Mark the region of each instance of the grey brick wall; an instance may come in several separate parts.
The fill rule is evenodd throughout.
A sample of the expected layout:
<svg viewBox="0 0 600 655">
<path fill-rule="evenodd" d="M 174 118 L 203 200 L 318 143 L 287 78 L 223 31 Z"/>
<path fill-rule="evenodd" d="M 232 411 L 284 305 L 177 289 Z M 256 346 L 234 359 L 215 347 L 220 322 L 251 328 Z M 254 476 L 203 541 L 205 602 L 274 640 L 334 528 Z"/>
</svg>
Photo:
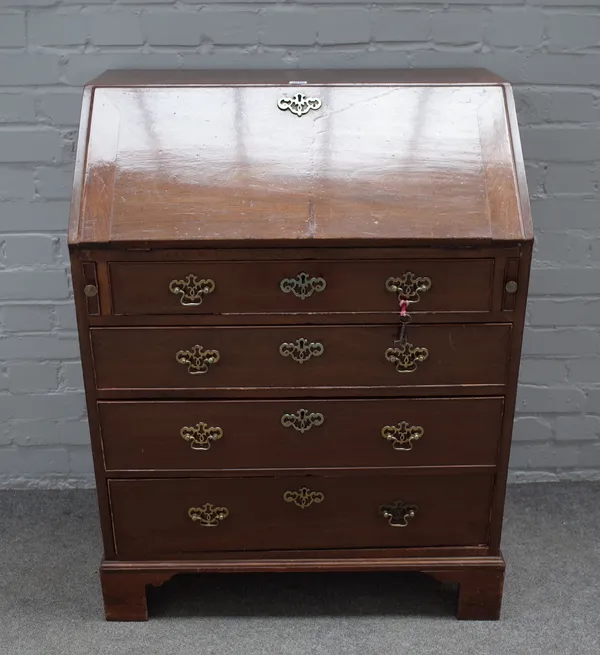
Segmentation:
<svg viewBox="0 0 600 655">
<path fill-rule="evenodd" d="M 282 2 L 165 0 L 0 0 L 0 485 L 81 485 L 91 481 L 91 464 L 65 241 L 75 138 L 83 83 L 107 68 L 378 67 L 484 66 L 514 82 L 531 190 L 537 241 L 512 461 L 512 478 L 521 479 L 600 478 L 600 0 L 462 0 L 450 3 L 336 0 L 320 3 L 304 0 Z"/>
</svg>

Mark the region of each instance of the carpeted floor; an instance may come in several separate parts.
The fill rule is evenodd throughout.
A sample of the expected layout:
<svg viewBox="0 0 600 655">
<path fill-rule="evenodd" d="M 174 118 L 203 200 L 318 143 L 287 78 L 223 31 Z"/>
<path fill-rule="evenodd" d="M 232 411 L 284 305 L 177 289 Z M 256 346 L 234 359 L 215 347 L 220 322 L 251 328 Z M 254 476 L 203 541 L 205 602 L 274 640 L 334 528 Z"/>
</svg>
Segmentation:
<svg viewBox="0 0 600 655">
<path fill-rule="evenodd" d="M 596 655 L 600 654 L 600 483 L 568 483 L 511 486 L 509 492 L 503 547 L 508 566 L 502 619 L 498 622 L 457 622 L 453 615 L 455 592 L 423 576 L 400 574 L 245 575 L 180 577 L 149 593 L 150 621 L 146 623 L 104 623 L 96 571 L 101 554 L 94 493 L 89 491 L 0 491 L 0 655 L 201 655 L 208 654 L 265 655 L 313 654 L 501 655 L 557 654 Z"/>
</svg>

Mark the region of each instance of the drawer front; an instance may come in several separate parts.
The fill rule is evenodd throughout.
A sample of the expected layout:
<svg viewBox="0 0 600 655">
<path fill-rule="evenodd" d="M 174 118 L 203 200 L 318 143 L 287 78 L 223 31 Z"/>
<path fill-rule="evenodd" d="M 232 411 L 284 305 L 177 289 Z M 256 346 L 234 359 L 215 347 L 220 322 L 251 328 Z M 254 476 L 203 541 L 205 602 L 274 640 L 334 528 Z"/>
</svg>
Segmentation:
<svg viewBox="0 0 600 655">
<path fill-rule="evenodd" d="M 180 263 L 147 263 L 111 262 L 110 269 L 113 309 L 115 314 L 138 315 L 169 314 L 229 314 L 370 312 L 397 313 L 399 292 L 393 288 L 401 285 L 403 297 L 411 301 L 411 312 L 486 312 L 490 311 L 493 268 L 493 259 L 468 260 L 366 261 L 307 261 Z"/>
<path fill-rule="evenodd" d="M 501 385 L 505 383 L 511 331 L 509 324 L 460 325 L 412 325 L 407 333 L 411 348 L 402 359 L 393 345 L 398 333 L 398 326 L 348 326 L 249 328 L 243 327 L 195 328 L 94 328 L 90 330 L 97 386 L 101 389 L 186 389 L 195 388 L 218 389 L 274 388 L 391 387 L 429 385 Z"/>
<path fill-rule="evenodd" d="M 195 552 L 218 551 L 323 548 L 451 546 L 471 546 L 484 544 L 487 539 L 489 507 L 493 476 L 481 474 L 470 475 L 402 476 L 381 475 L 377 476 L 211 479 L 109 480 L 109 486 L 117 553 L 120 558 L 189 558 Z"/>
<path fill-rule="evenodd" d="M 106 468 L 110 471 L 210 470 L 219 469 L 424 466 L 463 465 L 492 465 L 495 461 L 503 410 L 502 398 L 435 399 L 239 401 L 138 402 L 102 402 L 98 404 Z"/>
</svg>

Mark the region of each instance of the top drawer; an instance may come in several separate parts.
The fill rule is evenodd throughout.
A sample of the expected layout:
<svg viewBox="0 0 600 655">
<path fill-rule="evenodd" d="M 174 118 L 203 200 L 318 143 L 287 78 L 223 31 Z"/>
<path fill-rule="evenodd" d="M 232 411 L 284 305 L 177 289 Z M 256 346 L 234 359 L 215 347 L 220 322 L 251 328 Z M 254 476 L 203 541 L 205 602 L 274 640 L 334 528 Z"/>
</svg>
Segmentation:
<svg viewBox="0 0 600 655">
<path fill-rule="evenodd" d="M 424 260 L 331 261 L 321 260 L 286 261 L 153 263 L 110 262 L 113 314 L 125 315 L 188 314 L 258 314 L 367 313 L 398 314 L 399 297 L 409 301 L 411 313 L 485 313 L 490 311 L 494 259 L 445 260 Z"/>
</svg>

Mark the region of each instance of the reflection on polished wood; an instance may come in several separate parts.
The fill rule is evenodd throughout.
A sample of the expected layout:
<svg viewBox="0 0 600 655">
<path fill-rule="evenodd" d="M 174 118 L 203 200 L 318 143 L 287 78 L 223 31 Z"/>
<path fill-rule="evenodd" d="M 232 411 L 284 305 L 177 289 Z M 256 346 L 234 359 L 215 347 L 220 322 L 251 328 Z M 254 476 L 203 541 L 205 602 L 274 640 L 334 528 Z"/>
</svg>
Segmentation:
<svg viewBox="0 0 600 655">
<path fill-rule="evenodd" d="M 277 107 L 278 99 L 296 86 L 256 86 L 157 88 L 96 87 L 81 221 L 70 238 L 74 241 L 188 240 L 212 242 L 266 239 L 278 242 L 309 238 L 316 243 L 330 240 L 459 239 L 515 240 L 529 235 L 530 227 L 519 212 L 511 149 L 496 147 L 510 138 L 503 100 L 504 88 L 496 82 L 479 86 L 406 86 L 366 85 L 310 87 L 324 105 L 299 119 Z"/>
<path fill-rule="evenodd" d="M 458 618 L 498 619 L 504 568 L 499 546 L 532 250 L 531 218 L 511 86 L 487 71 L 119 71 L 107 73 L 85 88 L 69 234 L 72 270 L 104 548 L 101 579 L 108 620 L 146 620 L 146 588 L 185 572 L 416 570 L 459 585 Z M 283 112 L 281 98 L 313 98 L 312 110 L 301 104 Z"/>
</svg>

